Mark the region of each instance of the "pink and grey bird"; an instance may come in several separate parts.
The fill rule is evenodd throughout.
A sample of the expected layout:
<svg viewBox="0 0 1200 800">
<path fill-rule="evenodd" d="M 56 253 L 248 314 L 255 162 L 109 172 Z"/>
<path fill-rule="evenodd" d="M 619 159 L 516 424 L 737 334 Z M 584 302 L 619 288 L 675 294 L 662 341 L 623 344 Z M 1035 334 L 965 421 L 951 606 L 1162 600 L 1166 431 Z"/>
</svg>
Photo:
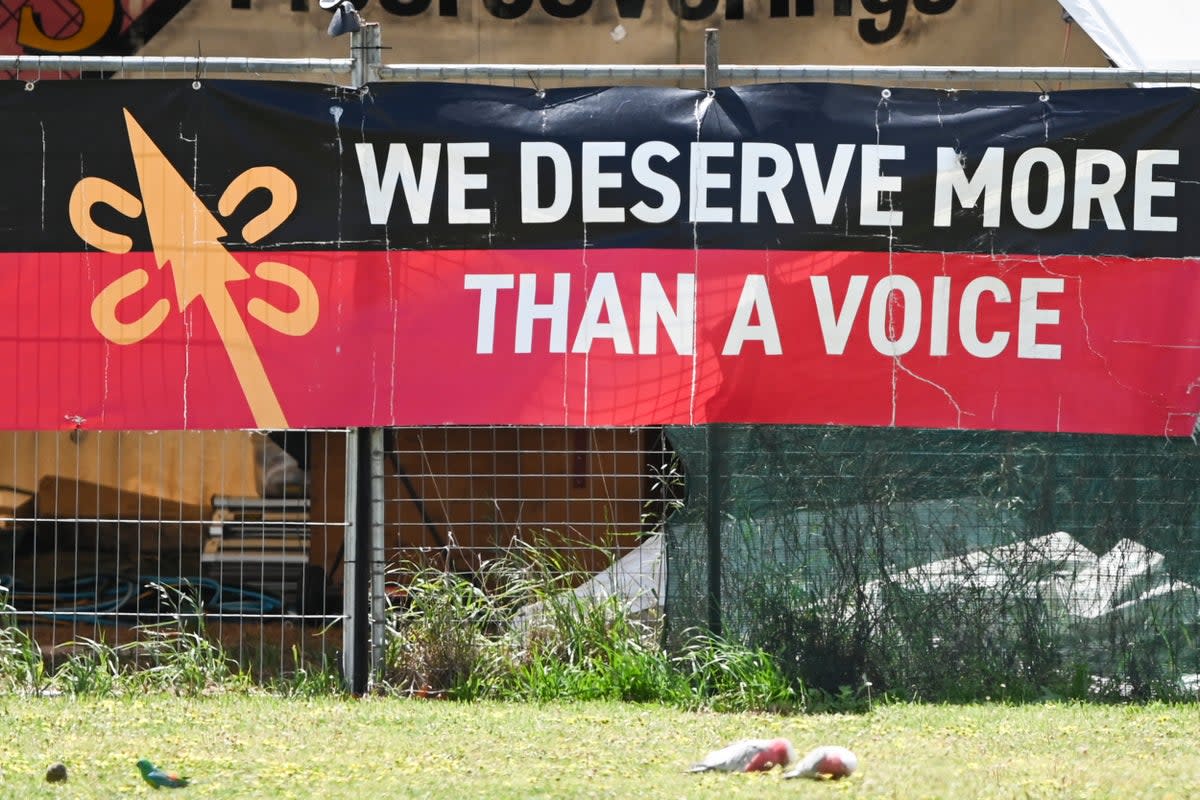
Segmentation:
<svg viewBox="0 0 1200 800">
<path fill-rule="evenodd" d="M 837 779 L 850 776 L 858 767 L 858 757 L 847 748 L 839 746 L 822 746 L 811 750 L 793 769 L 783 773 L 783 778 L 788 779 L 802 777 L 816 779 L 827 777 Z"/>
<path fill-rule="evenodd" d="M 787 739 L 777 738 L 775 739 L 748 739 L 739 741 L 707 754 L 704 759 L 691 767 L 688 772 L 720 771 L 725 772 L 748 772 L 767 771 L 776 766 L 785 767 L 796 759 L 796 753 L 792 745 Z"/>
<path fill-rule="evenodd" d="M 175 773 L 160 769 L 147 759 L 141 759 L 136 763 L 143 779 L 149 784 L 156 789 L 164 787 L 169 788 L 180 788 L 189 785 L 190 780 Z"/>
</svg>

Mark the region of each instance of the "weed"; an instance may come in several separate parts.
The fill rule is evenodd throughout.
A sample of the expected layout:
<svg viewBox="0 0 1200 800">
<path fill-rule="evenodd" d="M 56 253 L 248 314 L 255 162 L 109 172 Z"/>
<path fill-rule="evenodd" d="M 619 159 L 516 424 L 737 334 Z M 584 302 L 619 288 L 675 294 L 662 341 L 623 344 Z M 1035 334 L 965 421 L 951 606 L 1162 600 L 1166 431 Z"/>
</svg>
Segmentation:
<svg viewBox="0 0 1200 800">
<path fill-rule="evenodd" d="M 336 664 L 332 662 L 326 654 L 322 653 L 320 664 L 314 667 L 309 666 L 300 648 L 294 644 L 291 649 L 291 657 L 293 669 L 268 682 L 268 686 L 276 693 L 285 696 L 308 697 L 337 696 L 344 694 L 346 690 L 341 673 Z"/>
<path fill-rule="evenodd" d="M 145 689 L 171 691 L 180 695 L 195 695 L 214 688 L 233 689 L 248 689 L 249 679 L 239 668 L 236 661 L 228 656 L 223 647 L 207 636 L 205 619 L 198 598 L 186 588 L 157 584 L 151 584 L 158 592 L 163 606 L 173 611 L 167 620 L 139 627 L 140 639 L 115 647 L 118 655 L 129 655 L 141 668 L 131 672 L 131 680 Z"/>
<path fill-rule="evenodd" d="M 675 666 L 686 679 L 691 693 L 691 701 L 697 706 L 707 706 L 719 711 L 738 711 L 767 710 L 779 712 L 793 710 L 806 701 L 804 688 L 796 689 L 773 657 L 761 649 L 753 649 L 693 630 L 687 643 L 673 660 Z"/>
<path fill-rule="evenodd" d="M 549 702 L 557 700 L 613 700 L 667 704 L 687 708 L 794 710 L 798 694 L 767 653 L 696 632 L 682 652 L 673 654 L 662 647 L 661 619 L 635 617 L 616 596 L 591 597 L 571 591 L 572 579 L 580 573 L 558 552 L 519 542 L 510 551 L 469 576 L 408 564 L 400 602 L 391 609 L 385 658 L 385 688 L 407 694 L 456 698 Z"/>
<path fill-rule="evenodd" d="M 22 691 L 34 694 L 40 694 L 47 688 L 49 681 L 44 657 L 40 647 L 32 637 L 14 624 L 10 623 L 0 630 L 0 682 L 9 691 Z"/>
<path fill-rule="evenodd" d="M 74 652 L 54 672 L 54 683 L 56 688 L 69 694 L 103 696 L 116 694 L 120 691 L 123 679 L 126 675 L 117 649 L 101 641 L 83 637 L 67 644 L 74 648 Z"/>
</svg>

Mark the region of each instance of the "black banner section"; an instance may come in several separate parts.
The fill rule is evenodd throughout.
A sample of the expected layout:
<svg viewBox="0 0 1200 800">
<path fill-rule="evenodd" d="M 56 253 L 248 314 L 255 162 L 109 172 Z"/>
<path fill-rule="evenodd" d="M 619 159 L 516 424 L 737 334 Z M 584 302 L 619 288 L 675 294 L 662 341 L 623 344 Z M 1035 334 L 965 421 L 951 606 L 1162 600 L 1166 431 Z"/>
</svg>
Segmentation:
<svg viewBox="0 0 1200 800">
<path fill-rule="evenodd" d="M 1185 209 L 1200 206 L 1200 108 L 1195 90 L 1182 88 L 1066 91 L 1049 93 L 936 91 L 811 84 L 749 86 L 706 92 L 644 87 L 549 90 L 440 84 L 381 84 L 360 92 L 332 86 L 279 82 L 149 80 L 0 86 L 7 187 L 0 200 L 0 250 L 8 252 L 74 252 L 86 248 L 69 221 L 70 193 L 83 176 L 97 176 L 121 186 L 137 186 L 126 110 L 210 209 L 235 178 L 251 166 L 275 167 L 296 182 L 297 210 L 266 239 L 247 244 L 239 232 L 269 201 L 252 193 L 227 221 L 229 248 L 326 250 L 627 247 L 1126 255 L 1136 257 L 1200 256 L 1200 238 Z M 131 236 L 135 252 L 150 250 L 147 231 L 112 209 L 97 205 L 95 224 Z"/>
</svg>

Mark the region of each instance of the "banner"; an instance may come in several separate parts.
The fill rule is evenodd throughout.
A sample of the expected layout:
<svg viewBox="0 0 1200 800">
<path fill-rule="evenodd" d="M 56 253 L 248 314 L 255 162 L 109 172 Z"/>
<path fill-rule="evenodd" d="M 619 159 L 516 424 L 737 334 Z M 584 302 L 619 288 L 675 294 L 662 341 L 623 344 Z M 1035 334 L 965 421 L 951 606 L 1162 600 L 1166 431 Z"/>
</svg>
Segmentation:
<svg viewBox="0 0 1200 800">
<path fill-rule="evenodd" d="M 1197 95 L 1190 89 L 1095 90 L 1040 94 L 909 90 L 812 84 L 747 86 L 708 92 L 655 88 L 552 89 L 385 83 L 364 91 L 297 83 L 151 80 L 0 85 L 7 163 L 0 226 L 0 428 L 150 429 L 495 424 L 622 426 L 732 422 L 880 425 L 1183 436 L 1194 430 L 1200 374 L 1199 239 L 1190 212 L 1199 202 Z"/>
</svg>

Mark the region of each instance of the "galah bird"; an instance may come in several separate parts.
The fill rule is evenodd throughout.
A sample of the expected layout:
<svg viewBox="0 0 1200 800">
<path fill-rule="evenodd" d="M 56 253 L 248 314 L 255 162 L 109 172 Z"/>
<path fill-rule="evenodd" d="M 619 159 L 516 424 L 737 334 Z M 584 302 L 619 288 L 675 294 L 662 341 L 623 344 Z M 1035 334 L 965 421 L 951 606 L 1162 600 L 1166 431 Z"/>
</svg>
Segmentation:
<svg viewBox="0 0 1200 800">
<path fill-rule="evenodd" d="M 692 766 L 687 772 L 721 771 L 726 772 L 746 772 L 767 771 L 776 766 L 785 767 L 796 759 L 796 753 L 789 740 L 782 738 L 774 739 L 749 739 L 736 742 L 721 749 L 708 753 L 702 761 Z"/>
<path fill-rule="evenodd" d="M 137 762 L 137 766 L 144 780 L 156 789 L 163 787 L 172 788 L 180 788 L 189 785 L 190 780 L 185 777 L 160 769 L 147 759 L 142 759 Z"/>
<path fill-rule="evenodd" d="M 791 770 L 784 773 L 782 777 L 788 779 L 800 777 L 818 779 L 826 776 L 837 779 L 849 776 L 857 769 L 858 763 L 857 756 L 847 748 L 839 746 L 822 746 L 812 750 Z"/>
</svg>

